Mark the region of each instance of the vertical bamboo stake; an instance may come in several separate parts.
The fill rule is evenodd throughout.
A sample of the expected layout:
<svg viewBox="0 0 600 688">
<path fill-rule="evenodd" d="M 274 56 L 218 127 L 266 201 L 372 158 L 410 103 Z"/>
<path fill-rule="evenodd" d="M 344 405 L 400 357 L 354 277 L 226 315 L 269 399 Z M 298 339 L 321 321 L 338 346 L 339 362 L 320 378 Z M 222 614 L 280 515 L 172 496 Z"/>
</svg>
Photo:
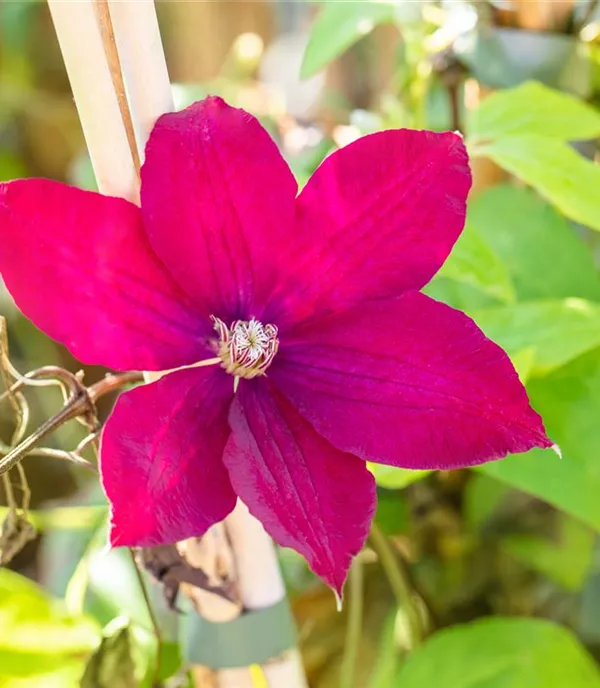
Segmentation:
<svg viewBox="0 0 600 688">
<path fill-rule="evenodd" d="M 519 28 L 536 31 L 559 32 L 563 31 L 567 25 L 574 8 L 574 0 L 514 0 L 513 5 L 517 15 L 517 24 Z"/>
<path fill-rule="evenodd" d="M 155 120 L 165 111 L 172 109 L 171 92 L 153 2 L 146 0 L 48 0 L 70 80 L 99 187 L 103 192 L 135 200 L 139 198 L 139 180 L 135 162 L 143 157 L 143 145 Z M 254 611 L 274 606 L 286 596 L 273 545 L 260 524 L 252 518 L 244 506 L 240 503 L 224 524 L 226 536 L 222 541 L 231 543 L 231 560 L 235 563 L 240 604 L 237 614 L 243 609 Z M 263 674 L 269 688 L 305 688 L 306 684 L 297 650 L 291 650 L 263 666 Z M 240 688 L 253 685 L 252 673 L 248 667 L 220 672 L 209 680 L 219 688 Z M 129 115 L 125 117 L 120 106 L 118 82 L 124 77 L 130 104 Z M 199 544 L 197 538 L 181 544 L 191 557 Z M 106 47 L 107 36 L 111 39 L 113 30 L 118 49 L 116 62 L 112 46 Z M 131 149 L 130 119 L 136 134 L 137 151 Z M 116 78 L 114 71 L 120 56 L 123 73 Z M 110 28 L 105 25 L 107 17 L 112 20 Z"/>
<path fill-rule="evenodd" d="M 102 37 L 93 0 L 78 0 L 63 2 L 59 0 L 47 0 L 58 37 L 95 175 L 101 191 L 108 195 L 119 196 L 135 202 L 139 193 L 137 172 L 132 155 L 103 45 Z"/>
<path fill-rule="evenodd" d="M 128 96 L 140 156 L 143 160 L 145 143 L 156 120 L 160 114 L 174 110 L 173 97 L 153 0 L 109 0 L 108 3 Z"/>
</svg>

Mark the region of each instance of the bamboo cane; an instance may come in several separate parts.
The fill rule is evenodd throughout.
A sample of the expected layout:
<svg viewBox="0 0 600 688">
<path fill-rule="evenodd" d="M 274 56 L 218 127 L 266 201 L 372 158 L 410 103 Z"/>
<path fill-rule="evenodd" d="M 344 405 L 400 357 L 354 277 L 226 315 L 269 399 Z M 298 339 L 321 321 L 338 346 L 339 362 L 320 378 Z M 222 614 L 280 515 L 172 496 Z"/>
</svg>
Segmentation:
<svg viewBox="0 0 600 688">
<path fill-rule="evenodd" d="M 575 4 L 574 0 L 513 0 L 512 7 L 516 10 L 517 18 L 517 26 L 523 29 L 535 31 L 560 32 L 567 26 Z"/>
<path fill-rule="evenodd" d="M 100 189 L 103 193 L 136 201 L 139 193 L 137 173 L 108 63 L 95 7 L 93 0 L 74 0 L 68 3 L 57 0 L 47 0 L 56 30 L 94 171 Z"/>
<path fill-rule="evenodd" d="M 48 0 L 99 187 L 102 192 L 138 201 L 139 194 L 138 160 L 143 158 L 143 145 L 157 116 L 173 107 L 169 81 L 153 2 L 144 0 Z M 259 523 L 253 519 L 242 504 L 238 503 L 236 509 L 216 531 L 221 533 L 222 546 L 229 547 L 240 603 L 224 611 L 227 616 L 241 613 L 242 609 L 257 610 L 273 606 L 286 596 L 273 545 Z M 263 666 L 263 675 L 269 688 L 305 688 L 306 682 L 297 650 L 293 649 Z M 243 667 L 209 675 L 200 667 L 196 673 L 197 685 L 236 688 L 254 685 L 250 668 Z M 187 557 L 211 568 L 202 540 L 194 539 L 180 545 Z M 223 620 L 223 607 L 211 609 L 210 597 L 195 606 L 214 620 Z M 122 94 L 118 91 L 124 78 L 130 109 L 124 113 Z M 130 128 L 134 129 L 137 148 L 131 146 L 132 138 Z M 203 590 L 186 590 L 190 598 Z M 106 46 L 111 40 L 117 44 Z"/>
</svg>

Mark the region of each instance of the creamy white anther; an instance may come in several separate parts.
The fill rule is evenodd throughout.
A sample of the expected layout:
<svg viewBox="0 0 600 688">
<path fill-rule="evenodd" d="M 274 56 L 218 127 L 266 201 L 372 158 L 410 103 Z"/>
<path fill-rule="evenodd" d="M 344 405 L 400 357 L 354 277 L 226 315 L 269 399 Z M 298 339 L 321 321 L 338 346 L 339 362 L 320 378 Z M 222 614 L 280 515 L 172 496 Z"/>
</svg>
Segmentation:
<svg viewBox="0 0 600 688">
<path fill-rule="evenodd" d="M 218 354 L 226 371 L 235 376 L 248 379 L 264 374 L 272 362 L 277 352 L 279 344 L 277 327 L 271 324 L 264 325 L 259 321 L 253 318 L 248 321 L 236 320 L 228 328 L 223 321 L 212 315 L 214 327 L 219 336 L 218 347 Z"/>
</svg>

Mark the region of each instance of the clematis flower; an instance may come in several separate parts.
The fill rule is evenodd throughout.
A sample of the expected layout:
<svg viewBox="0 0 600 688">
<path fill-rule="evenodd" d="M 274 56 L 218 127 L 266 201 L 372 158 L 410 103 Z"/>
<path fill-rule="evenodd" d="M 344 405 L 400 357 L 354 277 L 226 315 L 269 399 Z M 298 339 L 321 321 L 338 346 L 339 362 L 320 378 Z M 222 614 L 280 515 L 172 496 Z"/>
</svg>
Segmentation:
<svg viewBox="0 0 600 688">
<path fill-rule="evenodd" d="M 255 118 L 212 96 L 180 112 L 161 116 L 151 134 L 142 171 L 141 206 L 45 180 L 20 180 L 0 185 L 0 271 L 19 308 L 40 328 L 84 362 L 122 370 L 170 371 L 158 380 L 121 395 L 105 427 L 101 445 L 101 478 L 111 505 L 111 544 L 146 547 L 200 535 L 230 513 L 239 497 L 279 544 L 296 549 L 328 584 L 340 592 L 352 557 L 363 547 L 375 509 L 375 485 L 366 461 L 413 469 L 458 468 L 551 444 L 506 354 L 465 315 L 419 292 L 444 263 L 462 229 L 471 179 L 463 140 L 453 133 L 395 130 L 369 135 L 328 156 L 299 194 L 296 181 L 273 141 Z"/>
</svg>

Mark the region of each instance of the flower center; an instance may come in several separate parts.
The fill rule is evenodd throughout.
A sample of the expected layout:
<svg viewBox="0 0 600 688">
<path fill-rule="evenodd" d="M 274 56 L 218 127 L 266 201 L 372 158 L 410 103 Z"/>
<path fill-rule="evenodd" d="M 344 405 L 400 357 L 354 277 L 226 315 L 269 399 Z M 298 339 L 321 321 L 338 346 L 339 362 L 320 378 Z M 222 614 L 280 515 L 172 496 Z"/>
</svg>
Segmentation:
<svg viewBox="0 0 600 688">
<path fill-rule="evenodd" d="M 253 318 L 248 321 L 236 320 L 228 328 L 224 322 L 215 316 L 211 316 L 215 329 L 219 335 L 218 354 L 226 371 L 232 375 L 248 379 L 264 374 L 276 355 L 279 344 L 277 327 L 271 324 L 264 325 L 259 321 Z"/>
</svg>

